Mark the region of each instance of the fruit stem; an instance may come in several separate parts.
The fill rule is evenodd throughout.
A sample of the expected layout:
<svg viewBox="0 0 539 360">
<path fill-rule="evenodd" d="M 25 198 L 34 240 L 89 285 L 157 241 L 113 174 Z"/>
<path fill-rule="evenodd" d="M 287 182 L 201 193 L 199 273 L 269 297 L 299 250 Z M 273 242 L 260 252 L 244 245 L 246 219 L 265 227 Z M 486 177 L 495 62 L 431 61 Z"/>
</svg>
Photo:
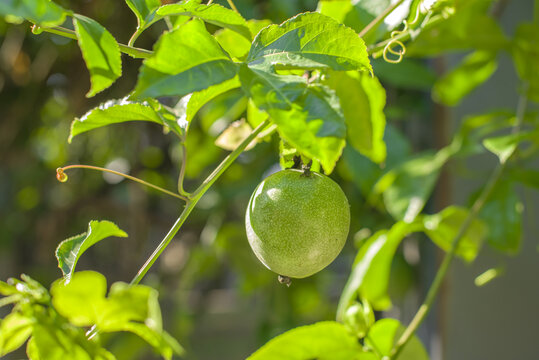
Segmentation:
<svg viewBox="0 0 539 360">
<path fill-rule="evenodd" d="M 491 194 L 501 176 L 508 161 L 499 162 L 490 176 L 485 186 L 477 199 L 472 206 L 468 215 L 457 234 L 452 241 L 450 249 L 446 254 L 438 270 L 431 286 L 423 303 L 408 326 L 395 344 L 388 359 L 393 360 L 397 359 L 403 348 L 410 339 L 430 311 L 456 252 L 461 240 L 465 235 L 468 229 L 483 207 Z M 526 111 L 527 103 L 527 83 L 523 87 L 523 92 L 519 99 L 516 116 L 517 120 L 511 132 L 516 133 L 520 131 L 521 125 Z M 515 152 L 516 148 L 514 148 L 511 155 Z"/>
<path fill-rule="evenodd" d="M 302 168 L 303 172 L 302 176 L 307 177 L 311 177 L 312 173 L 311 172 L 312 161 L 311 159 L 307 165 L 302 165 Z"/>
<path fill-rule="evenodd" d="M 278 279 L 279 283 L 286 285 L 287 287 L 291 287 L 290 286 L 292 282 L 291 278 L 287 276 L 279 275 L 278 274 Z"/>
<path fill-rule="evenodd" d="M 205 193 L 246 148 L 271 121 L 267 119 L 254 129 L 248 137 L 244 139 L 242 143 L 221 162 L 215 169 L 191 195 L 190 199 L 187 201 L 184 209 L 172 227 L 132 280 L 130 285 L 138 284 L 171 241 L 180 229 L 183 224 L 200 199 Z"/>
</svg>

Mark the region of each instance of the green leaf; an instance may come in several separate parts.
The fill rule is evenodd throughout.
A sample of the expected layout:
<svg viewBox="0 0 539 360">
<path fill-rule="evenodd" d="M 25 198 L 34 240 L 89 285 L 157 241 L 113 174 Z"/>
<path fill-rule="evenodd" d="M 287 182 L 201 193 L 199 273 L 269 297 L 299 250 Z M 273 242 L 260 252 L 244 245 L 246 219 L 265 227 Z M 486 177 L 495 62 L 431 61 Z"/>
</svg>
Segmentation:
<svg viewBox="0 0 539 360">
<path fill-rule="evenodd" d="M 451 106 L 456 106 L 466 96 L 472 91 L 487 80 L 494 73 L 497 67 L 496 53 L 481 51 L 476 51 L 468 56 L 455 68 L 438 80 L 434 86 L 432 95 L 434 100 L 443 104 Z"/>
<path fill-rule="evenodd" d="M 365 341 L 366 345 L 374 348 L 381 353 L 382 356 L 389 356 L 394 346 L 405 329 L 398 320 L 386 318 L 378 321 L 370 328 L 369 335 Z M 399 360 L 428 360 L 429 358 L 427 353 L 423 345 L 417 337 L 413 335 L 404 347 L 398 357 Z"/>
<path fill-rule="evenodd" d="M 250 30 L 245 19 L 238 13 L 230 9 L 224 7 L 218 4 L 213 4 L 209 5 L 201 4 L 197 1 L 191 1 L 184 4 L 180 3 L 167 5 L 163 6 L 157 10 L 157 14 L 161 17 L 175 15 L 182 15 L 199 18 L 205 22 L 213 24 L 217 26 L 230 29 L 240 34 L 248 40 L 252 39 L 251 31 Z"/>
<path fill-rule="evenodd" d="M 539 24 L 535 23 L 523 23 L 518 25 L 515 33 L 515 37 L 513 42 L 511 51 L 516 69 L 519 76 L 524 82 L 528 83 L 527 94 L 530 99 L 536 102 L 539 102 L 539 30 Z"/>
<path fill-rule="evenodd" d="M 400 221 L 393 225 L 390 230 L 380 230 L 373 235 L 362 245 L 357 254 L 348 280 L 342 293 L 339 302 L 337 313 L 337 319 L 342 320 L 346 310 L 358 297 L 365 299 L 377 310 L 385 310 L 391 306 L 391 302 L 387 294 L 392 260 L 397 248 L 405 236 L 413 232 L 422 230 L 420 223 L 407 223 Z"/>
<path fill-rule="evenodd" d="M 33 320 L 18 312 L 12 312 L 0 321 L 0 356 L 3 356 L 19 348 L 25 343 L 32 333 L 33 324 Z"/>
<path fill-rule="evenodd" d="M 240 80 L 245 91 L 252 99 L 259 109 L 267 111 L 270 115 L 273 122 L 277 124 L 279 135 L 304 155 L 320 162 L 327 174 L 331 173 L 345 145 L 344 139 L 346 132 L 345 121 L 340 109 L 338 99 L 332 91 L 326 87 L 315 84 L 309 85 L 303 77 L 284 75 L 276 75 L 256 69 L 250 69 L 246 66 L 242 66 L 240 73 Z"/>
<path fill-rule="evenodd" d="M 381 163 L 385 161 L 386 155 L 386 146 L 383 139 L 386 120 L 383 110 L 385 105 L 386 98 L 384 89 L 376 78 L 364 73 L 351 72 L 347 73 L 343 72 L 329 72 L 328 77 L 327 84 L 334 90 L 339 98 L 346 122 L 348 142 L 358 151 L 369 158 L 376 163 Z"/>
<path fill-rule="evenodd" d="M 423 217 L 424 231 L 434 243 L 446 252 L 450 250 L 452 243 L 469 215 L 469 209 L 454 206 L 449 206 L 437 214 L 431 215 L 427 215 Z M 462 237 L 456 250 L 456 254 L 466 261 L 471 262 L 475 259 L 487 234 L 488 230 L 487 226 L 480 219 L 474 219 L 463 237 Z"/>
<path fill-rule="evenodd" d="M 318 2 L 317 12 L 330 17 L 341 23 L 343 23 L 347 14 L 349 13 L 353 6 L 350 0 L 322 0 Z"/>
<path fill-rule="evenodd" d="M 127 237 L 126 233 L 120 229 L 113 223 L 109 221 L 90 221 L 88 227 L 88 231 L 84 233 L 65 240 L 59 244 L 56 250 L 56 255 L 58 262 L 58 267 L 62 270 L 66 283 L 69 283 L 71 277 L 74 272 L 76 264 L 81 255 L 90 247 L 103 239 L 111 236 L 122 237 Z"/>
<path fill-rule="evenodd" d="M 237 76 L 236 76 L 219 84 L 214 85 L 207 88 L 203 90 L 195 92 L 189 97 L 186 108 L 185 115 L 185 120 L 188 126 L 192 121 L 197 112 L 206 104 L 218 96 L 227 92 L 233 89 L 239 88 L 241 85 Z"/>
<path fill-rule="evenodd" d="M 103 359 L 104 358 L 91 356 L 81 342 L 88 347 L 89 343 L 85 338 L 81 339 L 83 335 L 74 331 L 68 331 L 52 324 L 41 322 L 34 326 L 33 335 L 28 344 L 27 349 L 27 353 L 31 360 L 62 360 L 66 359 L 81 360 Z M 80 338 L 74 338 L 77 334 Z"/>
<path fill-rule="evenodd" d="M 539 189 L 539 170 L 528 169 L 524 169 L 517 167 L 510 169 L 509 173 L 513 181 L 516 181 L 533 188 Z M 1 293 L 1 288 L 0 291 Z"/>
<path fill-rule="evenodd" d="M 251 40 L 240 35 L 234 31 L 226 28 L 216 32 L 214 35 L 223 49 L 233 57 L 237 59 L 244 59 L 250 50 L 251 44 Z M 252 34 L 256 34 L 263 28 L 271 24 L 271 20 L 249 20 L 247 24 Z"/>
<path fill-rule="evenodd" d="M 334 70 L 367 70 L 372 73 L 372 69 L 369 60 L 365 44 L 352 29 L 348 28 L 329 17 L 318 13 L 304 13 L 296 16 L 279 25 L 271 25 L 265 28 L 255 37 L 246 61 L 248 62 L 250 67 L 256 67 L 265 69 L 277 67 L 283 69 L 313 69 L 330 68 Z"/>
<path fill-rule="evenodd" d="M 132 97 L 136 99 L 144 99 L 149 97 L 170 96 L 174 95 L 181 96 L 207 88 L 212 85 L 218 84 L 235 76 L 238 68 L 221 48 L 216 40 L 205 28 L 204 24 L 198 20 L 193 20 L 173 31 L 163 34 L 155 47 L 155 54 L 150 58 L 146 59 L 140 71 L 138 81 Z"/>
<path fill-rule="evenodd" d="M 488 228 L 488 235 L 487 240 L 489 245 L 496 249 L 513 255 L 518 253 L 521 247 L 522 239 L 522 219 L 523 205 L 510 182 L 506 181 L 502 181 L 497 184 L 488 200 L 486 202 L 481 211 L 479 216 L 486 224 Z"/>
<path fill-rule="evenodd" d="M 86 96 L 91 97 L 104 90 L 114 83 L 116 79 L 120 77 L 122 73 L 121 55 L 118 44 L 112 35 L 103 27 L 93 19 L 77 14 L 73 18 L 73 23 L 80 48 L 87 67 L 90 73 L 91 87 Z"/>
<path fill-rule="evenodd" d="M 102 316 L 107 288 L 106 279 L 102 274 L 91 271 L 81 271 L 73 274 L 70 282 L 67 283 L 64 279 L 57 279 L 51 286 L 52 303 L 57 312 L 68 319 L 73 325 L 80 326 L 91 326 L 97 323 Z"/>
<path fill-rule="evenodd" d="M 362 350 L 356 338 L 350 334 L 344 325 L 335 322 L 327 321 L 305 326 L 299 327 L 286 332 L 274 338 L 250 356 L 247 360 L 276 360 L 274 359 L 299 360 L 313 359 L 322 360 L 348 360 L 361 359 Z"/>
<path fill-rule="evenodd" d="M 7 16 L 13 16 L 25 19 L 35 24 L 46 27 L 51 27 L 60 25 L 64 22 L 66 18 L 71 12 L 63 8 L 50 0 L 2 0 L 0 3 L 0 15 Z"/>
<path fill-rule="evenodd" d="M 82 133 L 109 125 L 131 121 L 150 121 L 168 127 L 180 137 L 184 135 L 187 126 L 186 122 L 178 118 L 178 114 L 175 114 L 168 110 L 155 99 L 150 99 L 140 102 L 127 100 L 127 98 L 116 100 L 110 100 L 89 111 L 81 117 L 76 119 L 72 122 L 70 135 L 68 141 L 71 142 L 74 137 Z"/>
<path fill-rule="evenodd" d="M 445 163 L 456 151 L 451 145 L 434 154 L 429 153 L 425 153 L 408 160 L 385 174 L 379 179 L 375 186 L 374 192 L 383 195 L 384 203 L 389 213 L 396 219 L 408 222 L 412 222 L 422 210 L 431 194 L 442 167 Z"/>
<path fill-rule="evenodd" d="M 217 138 L 215 141 L 215 145 L 225 150 L 232 151 L 238 147 L 252 132 L 253 130 L 251 126 L 244 119 L 240 119 L 231 123 Z M 252 149 L 256 145 L 259 140 L 256 138 L 246 146 L 245 151 Z"/>
<path fill-rule="evenodd" d="M 148 26 L 152 21 L 156 11 L 161 5 L 161 0 L 125 0 L 127 4 L 132 11 L 136 15 L 138 24 L 137 29 L 143 29 Z"/>
<path fill-rule="evenodd" d="M 516 149 L 519 143 L 524 140 L 529 138 L 533 133 L 520 132 L 518 133 L 513 133 L 511 134 L 488 138 L 483 141 L 483 145 L 491 152 L 498 156 L 500 163 L 505 163 L 512 155 Z"/>
</svg>

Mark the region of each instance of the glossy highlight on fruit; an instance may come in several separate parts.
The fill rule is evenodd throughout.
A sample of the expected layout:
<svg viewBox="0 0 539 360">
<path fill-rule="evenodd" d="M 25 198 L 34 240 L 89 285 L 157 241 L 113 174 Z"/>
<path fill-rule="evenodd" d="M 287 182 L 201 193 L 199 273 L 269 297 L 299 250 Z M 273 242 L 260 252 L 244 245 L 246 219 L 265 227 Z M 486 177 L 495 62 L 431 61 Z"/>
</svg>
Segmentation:
<svg viewBox="0 0 539 360">
<path fill-rule="evenodd" d="M 252 194 L 246 213 L 246 230 L 249 243 L 256 256 L 264 265 L 277 274 L 293 278 L 302 278 L 307 277 L 323 269 L 335 259 L 344 246 L 349 231 L 350 219 L 350 210 L 347 198 L 337 183 L 324 175 L 312 172 L 308 175 L 299 170 L 289 169 L 274 173 L 261 182 Z"/>
</svg>

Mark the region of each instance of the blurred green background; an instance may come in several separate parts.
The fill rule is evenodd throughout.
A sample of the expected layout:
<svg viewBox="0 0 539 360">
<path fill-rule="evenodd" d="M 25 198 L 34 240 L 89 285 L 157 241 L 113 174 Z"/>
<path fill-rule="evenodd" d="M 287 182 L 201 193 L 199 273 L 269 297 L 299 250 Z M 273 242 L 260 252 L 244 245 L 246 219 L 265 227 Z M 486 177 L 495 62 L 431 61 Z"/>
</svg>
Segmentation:
<svg viewBox="0 0 539 360">
<path fill-rule="evenodd" d="M 112 220 L 128 233 L 130 238 L 105 240 L 82 257 L 77 269 L 93 269 L 106 274 L 109 283 L 130 280 L 172 225 L 184 204 L 131 182 L 117 180 L 92 171 L 76 170 L 69 172 L 69 180 L 65 185 L 55 180 L 55 168 L 70 164 L 88 164 L 118 169 L 171 190 L 175 189 L 182 152 L 175 139 L 155 124 L 137 122 L 106 127 L 77 137 L 70 145 L 67 141 L 71 121 L 107 99 L 123 97 L 133 88 L 141 61 L 123 57 L 123 77 L 111 88 L 91 99 L 83 97 L 90 87 L 88 73 L 75 42 L 51 34 L 32 35 L 28 24 L 14 25 L 0 21 L 0 279 L 27 274 L 47 285 L 61 275 L 53 252 L 60 241 L 86 230 L 89 220 Z M 367 205 L 359 188 L 369 183 L 366 159 L 348 147 L 332 177 L 341 184 L 351 203 L 353 219 L 348 243 L 340 257 L 326 270 L 286 288 L 252 255 L 244 232 L 243 217 L 250 194 L 263 177 L 278 168 L 278 142 L 276 137 L 241 155 L 199 203 L 182 230 L 144 281 L 159 290 L 166 328 L 188 349 L 187 359 L 242 359 L 275 335 L 296 326 L 334 318 L 336 306 L 358 246 L 372 232 L 392 225 L 392 218 Z M 539 349 L 533 339 L 539 332 L 539 290 L 535 276 L 539 271 L 536 220 L 532 207 L 539 202 L 538 195 L 528 190 L 523 249 L 517 257 L 508 260 L 486 249 L 470 268 L 457 261 L 438 307 L 419 333 L 435 359 L 502 359 L 539 357 Z M 492 103 L 512 108 L 516 105 L 516 75 L 508 59 L 504 59 L 496 75 L 452 112 L 431 102 L 430 89 L 440 69 L 451 67 L 460 56 L 420 63 L 414 88 L 401 89 L 387 66 L 377 61 L 374 66 L 388 92 L 386 141 L 389 149 L 388 164 L 412 152 L 445 146 L 460 118 L 492 107 Z M 229 123 L 241 117 L 241 95 L 233 90 L 202 109 L 190 131 L 187 143 L 187 190 L 194 189 L 228 153 L 213 144 Z M 393 263 L 391 294 L 396 307 L 388 314 L 409 321 L 432 279 L 440 252 L 429 242 L 418 236 L 405 240 Z M 426 212 L 436 212 L 451 203 L 464 204 L 494 163 L 494 156 L 452 165 L 443 175 Z M 126 43 L 137 24 L 124 1 L 90 0 L 65 1 L 59 2 L 102 23 L 121 42 Z M 268 18 L 277 23 L 297 13 L 316 9 L 316 0 L 236 1 L 237 6 L 245 18 Z M 153 356 L 135 336 L 123 335 L 108 340 L 119 359 L 149 359 Z M 532 0 L 509 1 L 500 21 L 509 33 L 516 23 L 532 16 Z M 506 266 L 505 276 L 482 288 L 474 287 L 473 278 L 491 266 Z M 162 29 L 157 24 L 137 41 L 137 46 L 149 48 Z M 7 358 L 19 359 L 24 352 Z"/>
</svg>

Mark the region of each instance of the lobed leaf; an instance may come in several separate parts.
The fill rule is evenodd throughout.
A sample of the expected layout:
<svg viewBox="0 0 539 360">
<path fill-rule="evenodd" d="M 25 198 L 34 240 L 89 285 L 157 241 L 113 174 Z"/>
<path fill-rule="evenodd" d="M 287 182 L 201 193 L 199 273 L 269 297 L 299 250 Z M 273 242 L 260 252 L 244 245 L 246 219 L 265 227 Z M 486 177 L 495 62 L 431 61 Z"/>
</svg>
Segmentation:
<svg viewBox="0 0 539 360">
<path fill-rule="evenodd" d="M 369 60 L 365 44 L 352 29 L 348 28 L 329 17 L 318 13 L 304 13 L 296 16 L 279 25 L 271 25 L 260 31 L 254 40 L 246 60 L 250 67 L 256 67 L 264 69 L 278 68 L 283 69 L 317 69 L 328 68 L 341 71 L 346 70 L 367 70 L 372 73 L 372 69 Z"/>
<path fill-rule="evenodd" d="M 122 73 L 121 55 L 118 44 L 112 35 L 103 27 L 93 19 L 77 14 L 73 18 L 73 23 L 80 48 L 90 74 L 91 88 L 86 96 L 91 97 L 109 87 Z"/>
<path fill-rule="evenodd" d="M 345 326 L 335 322 L 327 321 L 310 325 L 298 327 L 278 336 L 271 340 L 250 356 L 247 360 L 272 360 L 276 359 L 299 360 L 311 359 L 326 360 L 360 360 L 363 352 L 355 336 L 349 333 Z"/>
<path fill-rule="evenodd" d="M 109 125 L 131 121 L 150 121 L 168 127 L 180 137 L 184 135 L 188 124 L 182 118 L 178 119 L 177 115 L 166 109 L 156 99 L 149 99 L 145 101 L 130 101 L 126 98 L 116 100 L 110 100 L 89 111 L 81 117 L 74 120 L 71 125 L 70 135 L 68 141 L 71 142 L 74 137 L 82 133 Z"/>
<path fill-rule="evenodd" d="M 56 255 L 59 267 L 63 273 L 65 282 L 69 283 L 74 272 L 78 260 L 83 253 L 90 247 L 103 239 L 111 236 L 122 237 L 127 237 L 126 233 L 120 229 L 113 223 L 109 221 L 96 221 L 94 220 L 89 223 L 87 232 L 67 239 L 60 243 L 56 250 Z"/>
<path fill-rule="evenodd" d="M 275 75 L 265 71 L 242 66 L 240 70 L 240 80 L 245 91 L 252 99 L 259 109 L 267 111 L 273 122 L 277 125 L 280 136 L 306 156 L 320 162 L 327 174 L 331 173 L 344 148 L 346 132 L 345 121 L 340 109 L 338 99 L 333 92 L 325 86 L 317 85 L 309 85 L 303 77 L 284 75 Z"/>
<path fill-rule="evenodd" d="M 376 78 L 366 74 L 351 72 L 329 72 L 326 83 L 334 90 L 339 98 L 341 107 L 346 121 L 347 135 L 348 142 L 358 151 L 369 158 L 376 163 L 381 163 L 385 161 L 386 155 L 386 146 L 383 138 L 386 121 L 385 116 L 383 111 L 385 104 L 386 97 L 384 89 Z"/>
<path fill-rule="evenodd" d="M 224 7 L 218 4 L 212 4 L 208 5 L 204 4 L 200 4 L 200 1 L 187 1 L 189 2 L 164 5 L 157 10 L 157 15 L 162 17 L 175 15 L 195 17 L 200 19 L 205 22 L 213 24 L 220 27 L 231 29 L 251 41 L 252 36 L 246 20 L 238 13 L 230 9 Z"/>
<path fill-rule="evenodd" d="M 134 92 L 131 96 L 132 99 L 144 99 L 149 97 L 170 96 L 182 96 L 197 91 L 205 89 L 212 85 L 218 84 L 235 76 L 237 72 L 237 65 L 231 61 L 227 54 L 221 48 L 216 40 L 206 29 L 203 23 L 199 20 L 193 20 L 175 30 L 165 33 L 156 44 L 154 55 L 144 61 Z"/>
<path fill-rule="evenodd" d="M 446 74 L 436 82 L 433 88 L 432 96 L 434 100 L 443 104 L 451 106 L 457 105 L 465 97 L 476 88 L 490 78 L 497 68 L 496 54 L 491 52 L 481 51 L 476 51 L 468 56 L 455 68 Z"/>
<path fill-rule="evenodd" d="M 49 0 L 2 0 L 0 3 L 0 15 L 7 16 L 16 16 L 14 17 L 25 19 L 35 24 L 46 27 L 51 27 L 61 25 L 65 20 L 67 15 L 71 14 L 71 12 Z"/>
</svg>

